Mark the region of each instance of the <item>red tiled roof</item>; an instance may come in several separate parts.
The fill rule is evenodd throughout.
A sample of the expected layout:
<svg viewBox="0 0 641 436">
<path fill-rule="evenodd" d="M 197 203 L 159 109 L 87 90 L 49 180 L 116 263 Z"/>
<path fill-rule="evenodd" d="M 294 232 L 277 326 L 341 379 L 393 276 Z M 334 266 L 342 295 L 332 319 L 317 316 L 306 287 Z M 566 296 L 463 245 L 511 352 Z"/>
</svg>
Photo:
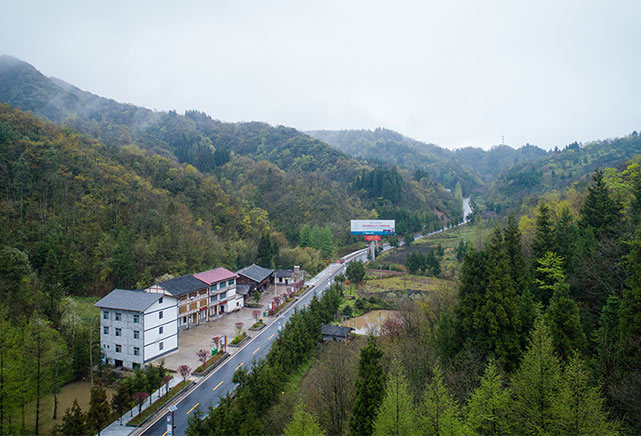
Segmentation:
<svg viewBox="0 0 641 436">
<path fill-rule="evenodd" d="M 209 285 L 222 281 L 227 280 L 234 279 L 238 277 L 238 275 L 222 267 L 221 267 L 192 275 L 199 280 Z"/>
</svg>

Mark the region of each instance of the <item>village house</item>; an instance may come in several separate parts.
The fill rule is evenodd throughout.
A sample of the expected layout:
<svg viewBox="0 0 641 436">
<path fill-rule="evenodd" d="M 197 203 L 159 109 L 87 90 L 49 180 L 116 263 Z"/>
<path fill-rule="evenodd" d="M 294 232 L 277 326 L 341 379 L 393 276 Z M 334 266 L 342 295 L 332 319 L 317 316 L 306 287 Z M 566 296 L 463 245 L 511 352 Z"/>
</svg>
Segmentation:
<svg viewBox="0 0 641 436">
<path fill-rule="evenodd" d="M 253 264 L 236 272 L 238 276 L 237 283 L 240 285 L 249 285 L 249 290 L 248 294 L 257 290 L 261 292 L 268 288 L 271 282 L 273 270 L 261 267 L 255 264 Z"/>
<path fill-rule="evenodd" d="M 223 314 L 241 309 L 244 303 L 244 297 L 236 293 L 236 282 L 238 275 L 224 268 L 221 267 L 196 274 L 193 276 L 209 286 L 209 319 L 211 320 Z"/>
<path fill-rule="evenodd" d="M 304 286 L 304 273 L 301 271 L 299 266 L 295 266 L 293 270 L 276 270 L 274 273 L 274 284 L 277 290 L 280 288 L 284 288 L 288 291 L 297 292 Z"/>
<path fill-rule="evenodd" d="M 179 330 L 187 329 L 192 326 L 204 323 L 208 321 L 208 313 L 209 287 L 207 284 L 191 275 L 186 275 L 179 277 L 164 281 L 151 286 L 146 291 L 153 293 L 158 293 L 175 297 L 178 301 L 177 305 L 178 309 L 177 317 Z"/>
<path fill-rule="evenodd" d="M 338 326 L 334 325 L 322 324 L 321 327 L 321 334 L 324 341 L 336 341 L 343 342 L 349 339 L 351 332 L 355 329 L 348 327 Z"/>
<path fill-rule="evenodd" d="M 177 301 L 174 296 L 130 290 L 116 289 L 95 304 L 100 310 L 100 341 L 106 363 L 118 368 L 134 369 L 141 366 L 150 361 L 178 349 L 177 306 Z"/>
</svg>

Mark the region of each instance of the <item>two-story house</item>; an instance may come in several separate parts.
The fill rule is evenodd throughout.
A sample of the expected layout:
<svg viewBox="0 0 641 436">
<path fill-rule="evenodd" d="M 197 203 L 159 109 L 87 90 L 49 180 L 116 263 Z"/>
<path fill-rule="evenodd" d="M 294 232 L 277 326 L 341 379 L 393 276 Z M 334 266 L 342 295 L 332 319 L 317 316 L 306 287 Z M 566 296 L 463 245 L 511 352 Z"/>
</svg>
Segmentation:
<svg viewBox="0 0 641 436">
<path fill-rule="evenodd" d="M 178 309 L 178 326 L 179 330 L 187 329 L 192 326 L 204 323 L 208 321 L 208 305 L 209 289 L 208 285 L 191 275 L 186 275 L 157 283 L 145 290 L 152 293 L 158 293 L 175 297 L 178 301 L 177 305 Z"/>
<path fill-rule="evenodd" d="M 209 320 L 213 319 L 225 313 L 234 311 L 243 307 L 244 297 L 236 293 L 236 281 L 238 275 L 224 268 L 221 267 L 196 274 L 193 276 L 209 286 Z"/>
<path fill-rule="evenodd" d="M 141 366 L 150 361 L 178 349 L 177 300 L 172 296 L 130 290 L 116 289 L 94 304 L 101 309 L 100 320 L 101 346 L 106 362 L 117 368 L 122 367 L 131 369 Z"/>
<path fill-rule="evenodd" d="M 256 290 L 263 291 L 269 287 L 272 278 L 273 270 L 253 264 L 236 272 L 238 275 L 237 284 L 250 285 L 250 292 Z"/>
</svg>

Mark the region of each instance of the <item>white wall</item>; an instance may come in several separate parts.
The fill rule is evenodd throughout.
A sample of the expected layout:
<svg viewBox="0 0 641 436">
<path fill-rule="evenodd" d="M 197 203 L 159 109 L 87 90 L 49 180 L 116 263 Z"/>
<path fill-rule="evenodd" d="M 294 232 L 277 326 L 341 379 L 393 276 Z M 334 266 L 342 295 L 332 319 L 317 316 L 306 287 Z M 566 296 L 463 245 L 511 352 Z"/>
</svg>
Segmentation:
<svg viewBox="0 0 641 436">
<path fill-rule="evenodd" d="M 162 303 L 156 302 L 146 309 L 144 316 L 144 361 L 146 362 L 160 355 L 177 348 L 178 344 L 177 299 L 173 297 L 164 295 Z M 158 348 L 161 341 L 163 344 L 163 349 Z M 163 327 L 163 334 L 160 333 L 160 327 Z M 162 318 L 158 315 L 162 312 Z"/>
</svg>

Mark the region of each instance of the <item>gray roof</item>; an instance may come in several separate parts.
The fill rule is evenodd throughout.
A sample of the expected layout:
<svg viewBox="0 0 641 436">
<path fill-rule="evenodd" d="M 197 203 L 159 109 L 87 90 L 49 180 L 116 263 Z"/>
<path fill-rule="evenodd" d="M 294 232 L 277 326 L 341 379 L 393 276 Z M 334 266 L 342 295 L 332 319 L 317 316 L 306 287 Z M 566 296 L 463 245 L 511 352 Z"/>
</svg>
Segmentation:
<svg viewBox="0 0 641 436">
<path fill-rule="evenodd" d="M 134 290 L 115 289 L 95 304 L 96 307 L 124 310 L 128 310 L 142 312 L 163 296 L 162 294 L 152 293 Z"/>
<path fill-rule="evenodd" d="M 208 287 L 203 281 L 199 280 L 192 275 L 186 275 L 158 283 L 157 285 L 163 288 L 173 295 L 176 296 L 180 296 L 187 293 L 199 290 L 206 289 Z"/>
<path fill-rule="evenodd" d="M 236 274 L 242 275 L 254 281 L 259 283 L 269 277 L 273 272 L 273 270 L 261 267 L 255 264 L 246 267 L 236 272 Z"/>
<path fill-rule="evenodd" d="M 321 329 L 321 334 L 324 336 L 330 336 L 345 337 L 349 335 L 353 328 L 333 325 L 322 324 Z"/>
<path fill-rule="evenodd" d="M 280 278 L 281 277 L 285 278 L 286 277 L 290 277 L 293 275 L 293 271 L 291 270 L 276 270 L 274 274 L 276 278 Z"/>
</svg>

